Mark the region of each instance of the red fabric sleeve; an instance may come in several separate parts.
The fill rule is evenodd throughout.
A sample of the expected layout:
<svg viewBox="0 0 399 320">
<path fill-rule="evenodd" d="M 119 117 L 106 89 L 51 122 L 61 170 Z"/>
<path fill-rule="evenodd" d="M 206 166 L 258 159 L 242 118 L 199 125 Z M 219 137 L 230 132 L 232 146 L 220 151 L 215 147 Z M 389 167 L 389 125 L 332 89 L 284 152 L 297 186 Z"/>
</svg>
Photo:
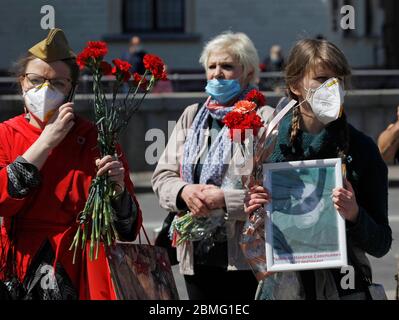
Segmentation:
<svg viewBox="0 0 399 320">
<path fill-rule="evenodd" d="M 20 199 L 12 198 L 8 193 L 8 177 L 7 172 L 5 167 L 0 170 L 0 216 L 5 217 L 9 217 L 14 215 L 18 213 L 30 197 L 30 196 Z"/>
<path fill-rule="evenodd" d="M 18 213 L 30 197 L 29 194 L 26 198 L 19 199 L 11 197 L 8 192 L 8 176 L 7 172 L 6 167 L 11 161 L 8 159 L 7 155 L 4 150 L 1 146 L 1 139 L 0 142 L 0 216 L 5 217 L 9 217 L 14 215 Z"/>
</svg>

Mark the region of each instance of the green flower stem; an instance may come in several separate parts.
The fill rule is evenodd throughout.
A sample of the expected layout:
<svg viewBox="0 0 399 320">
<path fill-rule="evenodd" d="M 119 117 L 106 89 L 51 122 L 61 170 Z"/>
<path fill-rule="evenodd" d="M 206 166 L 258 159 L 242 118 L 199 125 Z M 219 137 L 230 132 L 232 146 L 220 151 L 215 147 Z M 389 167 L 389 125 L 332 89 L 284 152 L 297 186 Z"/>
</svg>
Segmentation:
<svg viewBox="0 0 399 320">
<path fill-rule="evenodd" d="M 145 71 L 140 80 L 137 86 L 136 87 L 134 94 L 133 92 L 133 97 L 135 97 L 142 84 L 143 80 L 147 76 L 148 72 L 148 70 L 145 70 Z M 125 102 L 125 104 L 128 100 L 130 92 L 130 89 L 126 97 Z M 147 89 L 147 87 L 145 91 L 149 91 Z"/>
<path fill-rule="evenodd" d="M 69 250 L 73 250 L 71 249 L 74 248 L 73 259 L 73 265 L 75 262 L 77 249 L 79 245 L 80 233 L 81 229 L 80 226 L 79 226 L 73 240 L 71 247 L 70 246 Z"/>
</svg>

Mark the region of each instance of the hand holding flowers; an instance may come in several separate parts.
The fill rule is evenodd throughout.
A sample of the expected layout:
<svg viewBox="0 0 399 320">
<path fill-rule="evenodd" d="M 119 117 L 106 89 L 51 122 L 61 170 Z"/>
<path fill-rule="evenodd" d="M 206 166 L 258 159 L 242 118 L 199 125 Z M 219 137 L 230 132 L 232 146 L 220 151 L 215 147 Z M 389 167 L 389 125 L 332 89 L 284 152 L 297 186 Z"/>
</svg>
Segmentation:
<svg viewBox="0 0 399 320">
<path fill-rule="evenodd" d="M 249 192 L 245 198 L 245 213 L 250 214 L 256 210 L 269 203 L 271 199 L 271 198 L 270 194 L 268 190 L 262 186 L 258 186 L 257 185 L 250 187 Z"/>
<path fill-rule="evenodd" d="M 99 177 L 103 175 L 108 175 L 108 181 L 115 183 L 115 190 L 118 194 L 124 191 L 125 187 L 124 178 L 125 170 L 122 163 L 113 157 L 108 155 L 100 159 L 96 159 L 96 166 L 98 167 L 97 176 Z"/>
</svg>

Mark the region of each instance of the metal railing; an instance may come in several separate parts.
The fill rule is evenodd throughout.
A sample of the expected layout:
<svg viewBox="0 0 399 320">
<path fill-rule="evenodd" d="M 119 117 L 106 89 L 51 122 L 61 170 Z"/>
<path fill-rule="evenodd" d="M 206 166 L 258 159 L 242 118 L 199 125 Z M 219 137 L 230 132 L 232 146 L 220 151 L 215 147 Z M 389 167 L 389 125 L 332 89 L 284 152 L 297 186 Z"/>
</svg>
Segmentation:
<svg viewBox="0 0 399 320">
<path fill-rule="evenodd" d="M 399 69 L 394 69 L 390 70 L 384 69 L 369 69 L 367 70 L 353 70 L 352 75 L 352 88 L 357 89 L 390 89 L 399 88 Z M 167 76 L 172 84 L 173 92 L 203 92 L 206 78 L 204 73 L 181 74 L 182 73 L 172 73 Z M 284 86 L 283 72 L 261 72 L 260 77 L 259 86 L 262 91 L 274 91 L 275 88 Z M 0 94 L 10 94 L 17 93 L 18 87 L 16 77 L 0 77 Z M 78 92 L 83 93 L 91 92 L 92 76 L 85 74 L 80 77 Z M 111 86 L 115 80 L 113 76 L 104 76 L 102 80 Z"/>
<path fill-rule="evenodd" d="M 374 76 L 372 77 L 380 76 L 378 77 L 395 76 L 399 76 L 399 69 L 365 69 L 363 70 L 352 70 L 352 76 L 357 77 Z M 205 73 L 180 74 L 182 73 L 172 73 L 168 75 L 169 80 L 173 81 L 196 80 L 205 80 Z M 283 78 L 283 72 L 260 72 L 260 79 L 268 79 Z M 0 78 L 0 83 L 13 83 L 18 80 L 14 77 L 9 77 L 5 76 Z M 80 82 L 92 81 L 92 76 L 85 74 L 80 77 Z M 114 77 L 110 76 L 104 76 L 102 81 L 114 81 Z"/>
</svg>

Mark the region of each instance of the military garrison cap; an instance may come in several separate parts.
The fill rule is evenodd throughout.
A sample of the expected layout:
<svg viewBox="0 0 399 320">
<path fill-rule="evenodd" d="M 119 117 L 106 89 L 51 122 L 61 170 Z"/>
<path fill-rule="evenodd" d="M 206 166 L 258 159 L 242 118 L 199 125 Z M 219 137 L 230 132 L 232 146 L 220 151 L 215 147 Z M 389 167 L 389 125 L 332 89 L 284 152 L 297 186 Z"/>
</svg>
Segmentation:
<svg viewBox="0 0 399 320">
<path fill-rule="evenodd" d="M 69 46 L 68 42 L 63 31 L 57 28 L 52 28 L 46 38 L 38 43 L 28 50 L 32 54 L 38 58 L 47 62 L 51 62 L 59 60 L 63 60 L 72 58 L 76 58 L 75 54 Z"/>
</svg>

